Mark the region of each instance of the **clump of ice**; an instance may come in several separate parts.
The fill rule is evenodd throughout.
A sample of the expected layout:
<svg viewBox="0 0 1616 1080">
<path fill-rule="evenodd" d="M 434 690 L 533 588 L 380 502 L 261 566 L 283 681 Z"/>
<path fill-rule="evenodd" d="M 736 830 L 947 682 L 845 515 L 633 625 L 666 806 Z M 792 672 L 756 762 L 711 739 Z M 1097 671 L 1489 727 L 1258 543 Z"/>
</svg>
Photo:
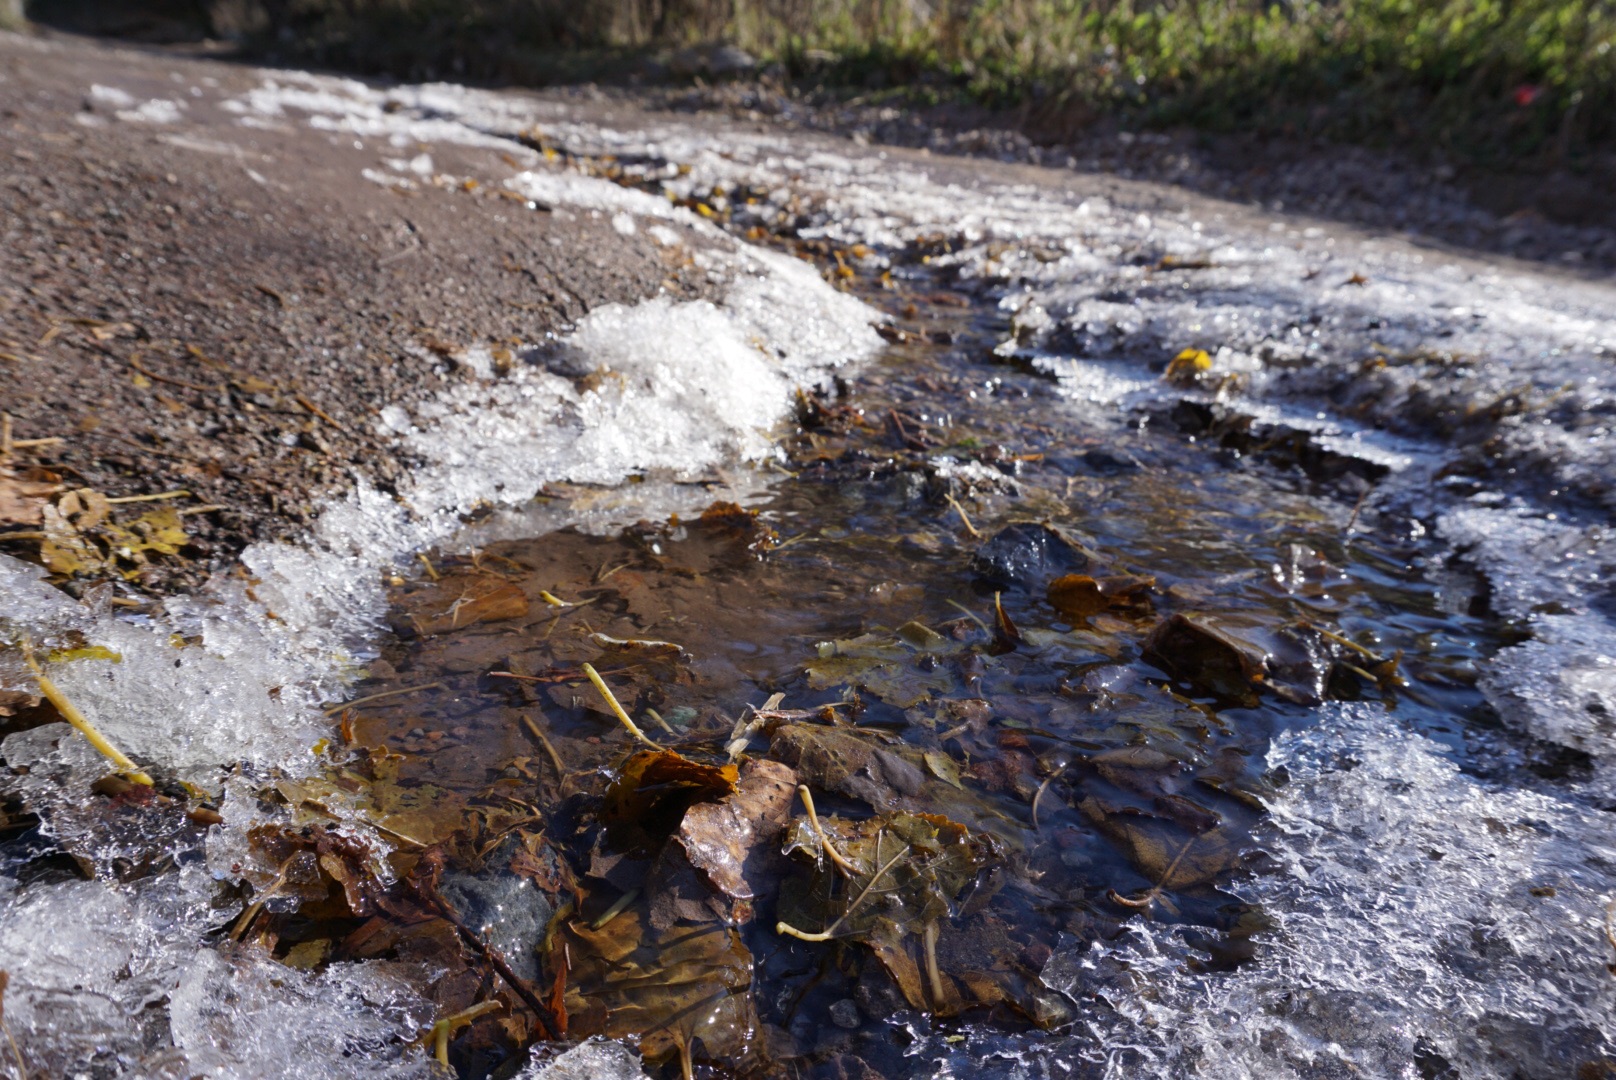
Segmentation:
<svg viewBox="0 0 1616 1080">
<path fill-rule="evenodd" d="M 315 1080 L 422 1080 L 439 1076 L 413 1041 L 433 1018 L 433 1008 L 415 989 L 423 975 L 394 963 L 334 964 L 317 976 L 293 970 L 248 947 L 221 953 L 201 945 L 202 934 L 231 913 L 211 910 L 213 880 L 205 872 L 191 867 L 126 886 L 96 881 L 21 886 L 0 878 L 0 957 L 10 979 L 4 1004 L 6 1023 L 31 1076 L 75 1076 Z"/>
<path fill-rule="evenodd" d="M 535 1048 L 535 1060 L 519 1073 L 513 1080 L 643 1080 L 645 1075 L 639 1054 L 620 1043 L 596 1037 L 589 1039 L 557 1056 L 551 1056 L 545 1049 Z"/>
<path fill-rule="evenodd" d="M 1407 730 L 1375 705 L 1327 705 L 1316 728 L 1280 735 L 1269 752 L 1268 765 L 1287 774 L 1257 839 L 1278 865 L 1239 890 L 1276 922 L 1257 959 L 1231 974 L 1196 974 L 1186 963 L 1193 950 L 1178 929 L 1137 921 L 1114 943 L 1056 953 L 1044 970 L 1045 983 L 1072 996 L 1081 1009 L 1081 1042 L 1049 1045 L 1041 1056 L 1084 1056 L 1110 1076 L 1271 1079 L 1325 1076 L 1411 1077 L 1444 1061 L 1467 1080 L 1565 1077 L 1616 1052 L 1616 984 L 1606 967 L 1614 958 L 1605 935 L 1607 905 L 1616 893 L 1616 841 L 1605 815 L 1551 794 L 1501 789 L 1465 774 L 1436 743 Z"/>
</svg>

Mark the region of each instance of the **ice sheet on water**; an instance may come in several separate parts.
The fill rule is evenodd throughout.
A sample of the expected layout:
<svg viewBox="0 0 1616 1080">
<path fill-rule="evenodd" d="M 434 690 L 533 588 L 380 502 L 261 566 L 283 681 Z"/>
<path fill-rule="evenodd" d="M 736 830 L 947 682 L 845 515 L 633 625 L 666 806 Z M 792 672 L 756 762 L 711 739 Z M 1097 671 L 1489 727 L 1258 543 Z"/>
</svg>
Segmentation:
<svg viewBox="0 0 1616 1080">
<path fill-rule="evenodd" d="M 307 748 L 324 730 L 310 714 L 310 658 L 303 646 L 269 624 L 262 612 L 191 602 L 175 602 L 175 618 L 164 628 L 118 617 L 110 610 L 76 602 L 46 584 L 37 568 L 0 554 L 0 619 L 8 636 L 27 635 L 40 645 L 62 643 L 70 630 L 117 655 L 119 659 L 86 659 L 52 666 L 52 678 L 74 703 L 128 753 L 184 772 L 233 760 L 280 760 Z M 7 669 L 0 681 L 16 689 L 34 686 L 26 671 Z M 178 649 L 170 636 L 174 632 L 201 634 L 202 644 Z M 268 693 L 271 686 L 283 686 L 287 691 L 277 700 Z"/>
<path fill-rule="evenodd" d="M 1534 639 L 1502 650 L 1490 662 L 1480 684 L 1503 720 L 1517 730 L 1592 756 L 1596 769 L 1595 797 L 1616 797 L 1616 627 L 1600 608 L 1610 601 L 1608 569 L 1616 559 L 1616 538 L 1605 524 L 1577 525 L 1513 502 L 1461 506 L 1440 518 L 1441 532 L 1488 580 L 1491 606 L 1530 627 Z"/>
<path fill-rule="evenodd" d="M 673 221 L 714 235 L 716 231 L 691 211 L 644 191 L 624 187 L 606 180 L 569 172 L 533 170 L 520 173 L 506 181 L 506 187 L 545 206 L 566 206 L 612 213 L 622 213 Z"/>
<path fill-rule="evenodd" d="M 1269 753 L 1269 766 L 1288 773 L 1258 838 L 1278 867 L 1245 883 L 1240 890 L 1275 921 L 1257 960 L 1231 974 L 1194 973 L 1185 963 L 1191 949 L 1176 929 L 1135 921 L 1125 937 L 1085 952 L 1058 951 L 1043 973 L 1047 985 L 1071 994 L 1082 1010 L 1079 1026 L 1110 1076 L 1252 1078 L 1416 1075 L 1416 1059 L 1447 1061 L 1467 1080 L 1523 1077 L 1539 1080 L 1576 1075 L 1577 1064 L 1616 1053 L 1616 984 L 1605 967 L 1613 958 L 1604 935 L 1605 908 L 1616 889 L 1616 839 L 1603 815 L 1553 794 L 1498 789 L 1462 772 L 1437 744 L 1406 729 L 1374 705 L 1326 706 L 1317 727 L 1280 736 Z M 1045 1056 L 1072 1056 L 1076 1047 L 1055 1044 Z"/>
<path fill-rule="evenodd" d="M 1596 796 L 1608 801 L 1616 799 L 1616 630 L 1606 618 L 1592 615 L 1541 615 L 1532 621 L 1533 640 L 1499 651 L 1479 683 L 1505 723 L 1538 738 L 1591 755 L 1596 769 Z"/>
</svg>

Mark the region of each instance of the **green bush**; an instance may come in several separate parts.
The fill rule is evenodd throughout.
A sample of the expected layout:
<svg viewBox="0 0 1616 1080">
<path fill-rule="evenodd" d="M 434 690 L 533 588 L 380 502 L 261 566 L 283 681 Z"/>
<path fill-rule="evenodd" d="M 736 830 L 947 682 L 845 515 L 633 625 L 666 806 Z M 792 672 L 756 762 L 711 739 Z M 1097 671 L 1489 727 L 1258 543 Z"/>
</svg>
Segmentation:
<svg viewBox="0 0 1616 1080">
<path fill-rule="evenodd" d="M 1616 143 L 1616 0 L 778 0 L 259 0 L 265 12 L 263 41 L 329 62 L 417 77 L 428 75 L 543 82 L 632 58 L 636 52 L 706 41 L 729 40 L 802 74 L 933 100 L 953 95 L 996 105 L 1025 105 L 1051 120 L 1109 112 L 1134 123 L 1319 135 L 1338 139 L 1439 147 L 1463 159 L 1572 158 Z"/>
</svg>

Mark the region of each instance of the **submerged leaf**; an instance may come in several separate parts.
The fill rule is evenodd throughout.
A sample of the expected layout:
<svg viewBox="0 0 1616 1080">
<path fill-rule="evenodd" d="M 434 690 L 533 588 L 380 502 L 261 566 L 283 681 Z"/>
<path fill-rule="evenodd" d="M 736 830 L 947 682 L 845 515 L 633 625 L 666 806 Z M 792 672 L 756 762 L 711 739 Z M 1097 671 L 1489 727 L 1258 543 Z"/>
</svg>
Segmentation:
<svg viewBox="0 0 1616 1080">
<path fill-rule="evenodd" d="M 687 809 L 699 802 L 725 798 L 737 790 L 738 768 L 732 764 L 717 766 L 699 763 L 672 751 L 639 751 L 628 758 L 607 790 L 601 815 L 605 824 L 631 828 L 652 837 L 665 836 L 678 828 Z"/>
<path fill-rule="evenodd" d="M 809 941 L 851 940 L 865 945 L 888 971 L 912 1005 L 949 1015 L 966 1007 L 958 985 L 939 965 L 939 940 L 969 931 L 954 925 L 964 899 L 991 895 L 1003 857 L 995 839 L 937 815 L 900 812 L 859 821 L 836 818 L 820 818 L 818 830 L 808 818 L 797 819 L 787 831 L 786 850 L 814 859 L 800 869 L 809 876 L 805 887 L 783 887 L 778 932 Z M 824 837 L 855 870 L 845 879 L 837 866 L 821 857 Z"/>
<path fill-rule="evenodd" d="M 731 1064 L 747 1056 L 759 1031 L 751 995 L 752 957 L 736 930 L 716 921 L 693 927 L 679 925 L 660 932 L 650 927 L 639 910 L 631 908 L 597 929 L 576 920 L 567 924 L 561 938 L 572 966 L 565 996 L 570 1035 L 579 1039 L 598 1034 L 607 1038 L 638 1037 L 642 1055 L 654 1064 L 698 1045 L 708 1058 Z"/>
<path fill-rule="evenodd" d="M 529 601 L 520 587 L 508 582 L 491 582 L 486 579 L 474 579 L 445 607 L 439 610 L 412 616 L 418 632 L 424 635 L 439 634 L 484 622 L 521 618 L 529 613 Z"/>
<path fill-rule="evenodd" d="M 1151 610 L 1147 592 L 1155 583 L 1155 578 L 1132 575 L 1118 575 L 1099 578 L 1074 574 L 1056 579 L 1048 586 L 1047 595 L 1049 602 L 1065 616 L 1082 619 L 1110 610 Z"/>
</svg>

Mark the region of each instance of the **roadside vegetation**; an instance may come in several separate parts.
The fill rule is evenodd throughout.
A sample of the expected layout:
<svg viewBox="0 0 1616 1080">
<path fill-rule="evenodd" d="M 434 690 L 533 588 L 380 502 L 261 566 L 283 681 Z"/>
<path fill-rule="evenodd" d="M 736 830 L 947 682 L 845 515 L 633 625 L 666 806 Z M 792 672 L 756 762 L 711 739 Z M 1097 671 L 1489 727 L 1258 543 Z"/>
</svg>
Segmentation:
<svg viewBox="0 0 1616 1080">
<path fill-rule="evenodd" d="M 1018 109 L 1031 134 L 1056 138 L 1103 117 L 1138 128 L 1184 126 L 1437 150 L 1458 161 L 1550 167 L 1583 164 L 1616 151 L 1616 0 L 593 0 L 212 0 L 213 22 L 284 58 L 409 77 L 433 76 L 536 84 L 643 70 L 645 58 L 697 43 L 727 41 L 808 84 L 890 97 L 897 104 L 963 102 Z"/>
</svg>

